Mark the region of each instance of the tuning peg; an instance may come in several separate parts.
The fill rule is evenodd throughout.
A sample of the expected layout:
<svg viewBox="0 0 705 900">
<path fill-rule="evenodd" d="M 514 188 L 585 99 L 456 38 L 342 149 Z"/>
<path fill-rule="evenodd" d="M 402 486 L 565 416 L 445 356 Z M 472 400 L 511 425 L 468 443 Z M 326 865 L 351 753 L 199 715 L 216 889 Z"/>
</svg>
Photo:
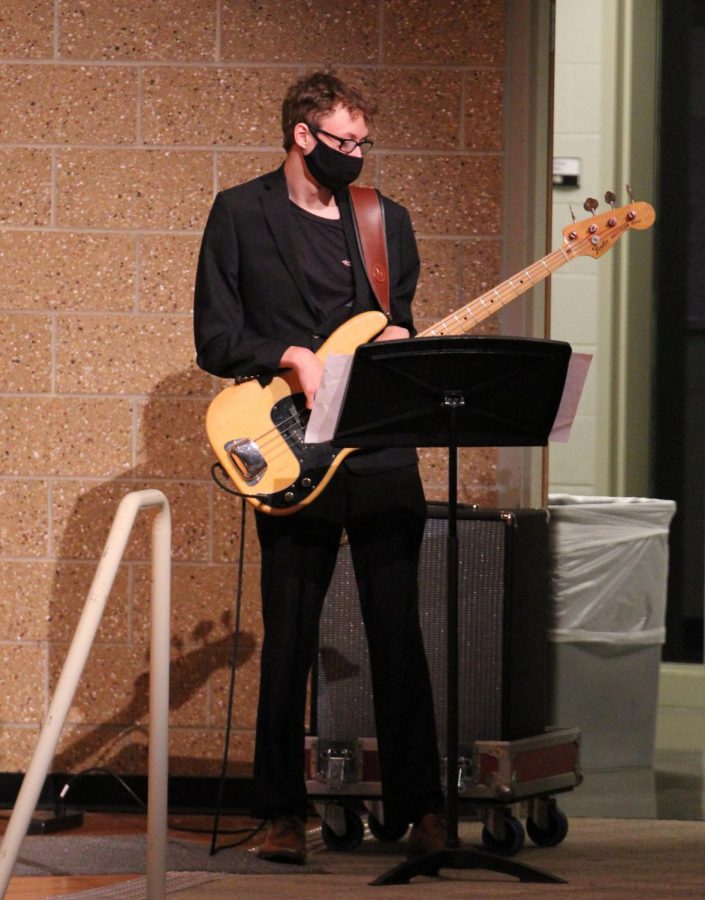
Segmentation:
<svg viewBox="0 0 705 900">
<path fill-rule="evenodd" d="M 594 214 L 598 207 L 600 203 L 594 198 L 588 197 L 585 201 L 583 205 L 585 210 L 589 212 Z"/>
<path fill-rule="evenodd" d="M 572 204 L 569 204 L 569 208 L 571 216 L 573 223 L 576 223 L 576 218 L 573 209 Z"/>
<path fill-rule="evenodd" d="M 634 203 L 634 197 L 631 186 L 628 184 L 626 184 L 626 189 L 630 202 Z"/>
<path fill-rule="evenodd" d="M 604 198 L 606 203 L 610 205 L 614 210 L 616 201 L 616 196 L 612 191 L 607 191 Z"/>
</svg>

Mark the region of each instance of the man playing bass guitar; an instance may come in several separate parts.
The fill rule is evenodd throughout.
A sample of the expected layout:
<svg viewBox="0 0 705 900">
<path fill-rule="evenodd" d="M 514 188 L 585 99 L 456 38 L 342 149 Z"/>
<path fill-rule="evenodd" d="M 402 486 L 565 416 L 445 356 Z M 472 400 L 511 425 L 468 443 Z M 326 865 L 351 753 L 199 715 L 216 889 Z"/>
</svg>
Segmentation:
<svg viewBox="0 0 705 900">
<path fill-rule="evenodd" d="M 320 497 L 289 516 L 255 512 L 261 551 L 261 588 L 264 625 L 254 767 L 254 813 L 271 821 L 259 854 L 262 858 L 301 863 L 305 860 L 305 821 L 308 805 L 304 777 L 305 709 L 307 680 L 315 651 L 318 622 L 344 530 L 349 540 L 369 647 L 384 807 L 385 823 L 414 823 L 408 849 L 417 854 L 442 850 L 446 837 L 431 686 L 419 623 L 417 571 L 426 507 L 414 449 L 389 449 L 355 452 L 344 459 Z M 330 73 L 316 72 L 299 80 L 288 90 L 281 109 L 285 160 L 280 169 L 217 194 L 204 232 L 196 279 L 194 324 L 198 364 L 208 372 L 226 378 L 254 377 L 265 380 L 288 370 L 293 372 L 310 409 L 320 382 L 322 365 L 315 352 L 339 325 L 359 313 L 378 308 L 357 244 L 347 186 L 359 176 L 365 155 L 373 144 L 367 133 L 374 109 L 358 90 Z M 389 322 L 377 339 L 408 338 L 414 334 L 411 304 L 420 270 L 415 241 L 407 209 L 383 196 L 390 299 Z"/>
</svg>

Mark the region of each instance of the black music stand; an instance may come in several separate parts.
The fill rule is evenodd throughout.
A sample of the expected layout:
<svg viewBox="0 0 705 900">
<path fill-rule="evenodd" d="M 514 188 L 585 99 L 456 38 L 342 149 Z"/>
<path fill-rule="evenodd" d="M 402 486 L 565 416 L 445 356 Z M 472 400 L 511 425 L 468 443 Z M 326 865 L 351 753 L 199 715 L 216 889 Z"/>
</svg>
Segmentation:
<svg viewBox="0 0 705 900">
<path fill-rule="evenodd" d="M 447 726 L 446 807 L 448 834 L 445 850 L 406 861 L 370 883 L 374 885 L 404 884 L 417 875 L 436 875 L 441 868 L 469 869 L 482 868 L 510 874 L 524 881 L 562 883 L 561 879 L 539 869 L 485 852 L 461 847 L 458 837 L 458 799 L 457 766 L 450 763 L 458 758 L 458 549 L 457 526 L 457 450 L 459 446 L 545 446 L 561 400 L 571 349 L 565 342 L 517 338 L 463 336 L 422 338 L 366 344 L 357 348 L 333 442 L 335 446 L 366 448 L 389 446 L 446 446 L 448 450 L 447 623 Z"/>
</svg>

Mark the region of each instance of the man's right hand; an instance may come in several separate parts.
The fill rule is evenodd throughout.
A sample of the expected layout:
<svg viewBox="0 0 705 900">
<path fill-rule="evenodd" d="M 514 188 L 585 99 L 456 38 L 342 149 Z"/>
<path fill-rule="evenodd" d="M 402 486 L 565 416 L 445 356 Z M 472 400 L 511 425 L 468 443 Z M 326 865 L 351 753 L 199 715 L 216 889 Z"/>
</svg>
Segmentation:
<svg viewBox="0 0 705 900">
<path fill-rule="evenodd" d="M 317 356 L 309 349 L 298 346 L 290 346 L 283 354 L 280 361 L 281 368 L 291 369 L 296 373 L 302 390 L 306 398 L 306 406 L 308 410 L 312 408 L 316 393 L 322 377 L 323 365 Z"/>
</svg>

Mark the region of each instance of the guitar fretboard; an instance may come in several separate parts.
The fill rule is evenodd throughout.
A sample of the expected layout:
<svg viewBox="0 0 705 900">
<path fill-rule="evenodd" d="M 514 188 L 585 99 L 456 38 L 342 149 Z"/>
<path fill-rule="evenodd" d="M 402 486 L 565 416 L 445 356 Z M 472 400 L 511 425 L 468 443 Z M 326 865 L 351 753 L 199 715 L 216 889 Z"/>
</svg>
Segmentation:
<svg viewBox="0 0 705 900">
<path fill-rule="evenodd" d="M 570 260 L 582 242 L 578 241 L 573 245 L 561 247 L 470 302 L 419 334 L 422 337 L 462 334 L 470 330 L 485 319 L 493 315 L 504 306 L 546 278 Z"/>
</svg>

